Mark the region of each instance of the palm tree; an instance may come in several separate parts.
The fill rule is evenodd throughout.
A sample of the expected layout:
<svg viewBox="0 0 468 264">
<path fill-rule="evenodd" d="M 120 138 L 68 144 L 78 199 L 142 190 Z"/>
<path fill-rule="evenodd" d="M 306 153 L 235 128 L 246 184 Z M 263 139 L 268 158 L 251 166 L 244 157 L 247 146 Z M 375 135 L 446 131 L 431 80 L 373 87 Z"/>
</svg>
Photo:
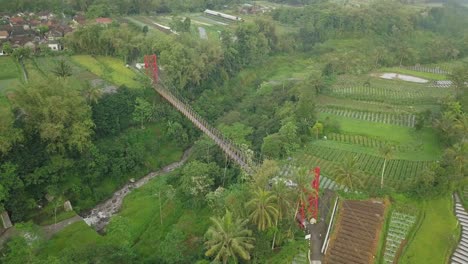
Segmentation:
<svg viewBox="0 0 468 264">
<path fill-rule="evenodd" d="M 466 161 L 468 158 L 468 144 L 467 142 L 463 142 L 454 145 L 446 150 L 444 155 L 445 159 L 449 164 L 454 164 L 452 165 L 455 170 L 456 174 L 456 176 L 461 176 L 462 178 L 465 174 L 465 170 L 467 166 L 467 162 Z"/>
<path fill-rule="evenodd" d="M 97 102 L 102 95 L 102 91 L 100 87 L 95 85 L 90 84 L 89 82 L 85 82 L 85 84 L 81 91 L 83 95 L 88 103 L 89 104 L 93 103 L 97 103 Z"/>
<path fill-rule="evenodd" d="M 272 192 L 276 200 L 276 205 L 278 209 L 278 212 L 277 217 L 275 222 L 275 226 L 277 227 L 279 220 L 283 219 L 285 212 L 287 212 L 290 207 L 291 209 L 290 196 L 290 189 L 287 187 L 285 182 L 281 180 L 279 180 L 272 185 Z M 272 249 L 274 249 L 275 241 L 276 239 L 277 229 L 274 234 L 273 240 L 272 243 Z"/>
<path fill-rule="evenodd" d="M 379 150 L 380 155 L 384 158 L 384 161 L 382 169 L 381 180 L 381 188 L 383 188 L 384 184 L 384 175 L 387 161 L 392 158 L 393 154 L 393 149 L 391 146 L 387 145 L 383 145 Z"/>
<path fill-rule="evenodd" d="M 251 219 L 253 223 L 257 224 L 258 230 L 262 231 L 272 226 L 274 222 L 278 215 L 278 210 L 276 207 L 276 197 L 270 192 L 259 188 L 254 194 L 254 198 L 247 203 L 246 206 L 250 212 L 249 218 Z"/>
<path fill-rule="evenodd" d="M 300 205 L 307 205 L 309 198 L 310 195 L 318 195 L 315 190 L 315 189 L 312 188 L 312 182 L 313 178 L 307 169 L 301 168 L 297 168 L 296 170 L 295 168 L 294 179 L 295 184 L 296 183 L 297 187 L 297 191 L 295 192 L 294 199 L 297 203 L 296 209 L 294 214 L 294 218 L 296 218 Z"/>
<path fill-rule="evenodd" d="M 207 239 L 205 245 L 208 249 L 205 254 L 207 257 L 215 256 L 215 261 L 221 261 L 225 264 L 229 259 L 233 259 L 237 263 L 238 257 L 245 260 L 249 260 L 250 256 L 249 251 L 254 248 L 253 242 L 254 238 L 251 237 L 252 231 L 246 228 L 245 226 L 249 220 L 237 219 L 233 219 L 231 212 L 226 211 L 226 213 L 222 218 L 216 217 L 211 217 L 210 220 L 212 221 L 213 225 L 209 227 L 205 235 Z"/>
<path fill-rule="evenodd" d="M 341 164 L 334 170 L 335 180 L 338 184 L 341 184 L 346 186 L 352 191 L 362 187 L 363 183 L 362 179 L 363 179 L 364 175 L 361 170 L 358 169 L 358 165 L 357 160 L 355 156 L 347 156 Z"/>
</svg>

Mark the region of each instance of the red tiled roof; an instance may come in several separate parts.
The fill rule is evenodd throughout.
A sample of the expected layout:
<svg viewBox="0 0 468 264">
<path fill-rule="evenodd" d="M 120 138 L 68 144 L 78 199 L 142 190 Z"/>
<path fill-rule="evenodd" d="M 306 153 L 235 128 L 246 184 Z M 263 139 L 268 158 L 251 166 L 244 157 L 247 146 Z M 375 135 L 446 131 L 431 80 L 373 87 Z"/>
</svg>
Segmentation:
<svg viewBox="0 0 468 264">
<path fill-rule="evenodd" d="M 12 17 L 14 18 L 10 18 L 10 22 L 13 23 L 20 23 L 24 22 L 24 19 L 21 17 Z"/>
<path fill-rule="evenodd" d="M 0 31 L 0 37 L 8 37 L 9 35 L 10 34 L 6 31 Z"/>
<path fill-rule="evenodd" d="M 110 18 L 96 18 L 96 22 L 102 24 L 108 24 L 112 23 L 112 19 Z"/>
</svg>

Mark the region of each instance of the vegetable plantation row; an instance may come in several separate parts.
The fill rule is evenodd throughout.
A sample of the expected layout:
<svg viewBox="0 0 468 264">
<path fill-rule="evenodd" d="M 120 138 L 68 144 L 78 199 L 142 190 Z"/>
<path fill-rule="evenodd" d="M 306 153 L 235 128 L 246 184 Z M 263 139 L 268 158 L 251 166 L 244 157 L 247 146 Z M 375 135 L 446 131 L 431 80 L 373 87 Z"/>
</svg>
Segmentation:
<svg viewBox="0 0 468 264">
<path fill-rule="evenodd" d="M 343 98 L 348 98 L 357 100 L 368 101 L 387 102 L 395 104 L 431 104 L 436 103 L 441 99 L 448 95 L 440 90 L 436 93 L 428 90 L 416 89 L 412 88 L 408 89 L 384 88 L 380 87 L 350 86 L 335 86 L 325 90 L 325 93 L 331 96 Z"/>
<path fill-rule="evenodd" d="M 422 149 L 421 145 L 418 146 L 414 145 L 404 145 L 400 144 L 390 141 L 378 139 L 360 135 L 355 135 L 335 133 L 329 133 L 327 136 L 327 140 L 330 140 L 345 143 L 359 145 L 364 147 L 375 148 L 379 148 L 387 145 L 394 146 L 398 152 L 417 151 Z"/>
<path fill-rule="evenodd" d="M 308 153 L 322 160 L 333 162 L 335 164 L 328 164 L 324 169 L 326 173 L 331 174 L 327 171 L 334 165 L 344 160 L 346 156 L 351 155 L 355 156 L 357 160 L 358 168 L 370 176 L 364 182 L 365 186 L 376 186 L 379 181 L 384 161 L 384 159 L 380 157 L 363 153 L 357 153 L 349 151 L 314 145 L 313 147 L 308 150 Z M 386 186 L 390 186 L 394 188 L 398 188 L 405 187 L 413 182 L 416 177 L 423 171 L 425 167 L 429 165 L 432 161 L 416 161 L 400 160 L 394 159 L 387 162 L 386 168 L 384 176 Z M 313 158 L 310 162 L 314 162 Z"/>
<path fill-rule="evenodd" d="M 415 71 L 439 74 L 450 74 L 450 70 L 446 68 L 436 67 L 438 68 L 432 68 L 419 65 L 414 65 L 416 66 L 405 66 L 401 68 Z"/>
<path fill-rule="evenodd" d="M 397 114 L 378 112 L 363 111 L 348 109 L 342 109 L 331 107 L 319 107 L 318 110 L 320 112 L 342 116 L 349 118 L 352 118 L 366 121 L 383 123 L 388 124 L 397 125 L 401 126 L 414 127 L 416 122 L 416 117 L 412 114 L 402 114 L 404 113 Z"/>
<path fill-rule="evenodd" d="M 401 246 L 402 241 L 405 239 L 416 220 L 416 216 L 406 214 L 398 212 L 393 212 L 390 220 L 390 224 L 387 235 L 385 245 L 384 262 L 388 264 L 395 263 L 395 257 Z"/>
</svg>

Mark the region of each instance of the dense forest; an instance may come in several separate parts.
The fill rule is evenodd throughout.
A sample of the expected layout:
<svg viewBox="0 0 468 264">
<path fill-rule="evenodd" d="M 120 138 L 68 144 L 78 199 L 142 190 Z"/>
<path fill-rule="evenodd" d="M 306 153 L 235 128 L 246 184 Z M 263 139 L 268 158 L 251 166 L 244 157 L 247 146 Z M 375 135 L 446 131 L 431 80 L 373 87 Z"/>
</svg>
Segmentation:
<svg viewBox="0 0 468 264">
<path fill-rule="evenodd" d="M 210 263 L 199 249 L 206 248 L 206 256 L 226 263 L 228 258 L 250 260 L 254 263 L 266 263 L 272 247 L 284 247 L 294 236 L 294 202 L 302 197 L 279 184 L 265 191 L 270 179 L 280 171 L 279 161 L 287 159 L 320 134 L 340 133 L 340 126 L 335 120 L 319 118 L 316 107 L 319 96 L 342 76 L 367 73 L 382 67 L 436 63 L 468 57 L 468 8 L 452 1 L 438 7 L 412 7 L 396 1 L 377 1 L 363 6 L 351 6 L 325 1 L 273 1 L 303 6 L 278 7 L 270 13 L 219 32 L 219 39 L 202 40 L 182 31 L 176 36 L 148 30 L 135 23 L 84 26 L 65 37 L 66 55 L 81 54 L 117 57 L 129 64 L 141 61 L 145 54 L 157 54 L 165 83 L 188 100 L 196 111 L 235 142 L 256 154 L 255 159 L 263 161 L 254 177 L 247 176 L 187 120 L 152 90 L 149 81 L 140 74 L 137 80 L 144 89 L 133 89 L 122 84 L 115 93 L 102 93 L 89 83 L 72 81 L 65 62 L 57 64 L 53 77 L 43 81 L 25 83 L 9 99 L 9 112 L 0 112 L 0 208 L 8 211 L 13 222 L 18 223 L 41 217 L 37 209 L 47 205 L 46 196 L 64 197 L 72 203 L 76 212 L 83 213 L 108 197 L 131 178 L 139 178 L 170 163 L 163 146 L 173 145 L 178 153 L 192 146 L 191 160 L 178 173 L 182 176 L 165 178 L 166 183 L 175 189 L 174 206 L 212 211 L 214 225 L 206 232 L 207 244 L 197 241 L 189 241 L 188 235 L 173 230 L 161 239 L 160 248 L 147 257 L 136 253 L 132 247 L 138 240 L 124 232 L 125 223 L 116 223 L 108 230 L 109 242 L 84 247 L 81 251 L 68 250 L 56 256 L 36 256 L 39 245 L 27 245 L 26 240 L 14 239 L 0 260 L 6 263 L 196 263 Z M 454 67 L 449 77 L 457 88 L 453 98 L 444 99 L 440 108 L 418 114 L 420 128 L 435 129 L 443 149 L 441 159 L 405 188 L 397 190 L 417 199 L 449 193 L 466 182 L 466 142 L 468 65 Z M 24 0 L 12 1 L 0 0 L 2 11 L 29 11 L 52 10 L 72 14 L 83 11 L 89 18 L 147 13 L 198 12 L 206 8 L 217 8 L 244 1 L 84 0 Z M 288 57 L 310 59 L 316 67 L 300 79 L 282 83 L 265 92 L 262 88 L 270 73 L 279 68 L 288 67 Z M 228 229 L 239 236 L 251 237 L 240 242 L 239 248 L 216 255 L 216 241 L 221 231 L 215 228 Z M 367 186 L 359 186 L 366 195 L 383 196 L 396 191 L 391 188 L 381 190 Z M 306 172 L 300 171 L 294 180 L 306 190 L 307 186 Z M 256 202 L 275 206 L 256 217 Z M 24 61 L 42 54 L 15 54 L 15 60 Z M 180 245 L 175 250 L 163 244 Z M 154 163 L 150 157 L 155 155 L 160 159 Z M 157 140 L 148 141 L 153 135 L 158 135 Z M 250 225 L 240 219 L 252 219 Z"/>
</svg>

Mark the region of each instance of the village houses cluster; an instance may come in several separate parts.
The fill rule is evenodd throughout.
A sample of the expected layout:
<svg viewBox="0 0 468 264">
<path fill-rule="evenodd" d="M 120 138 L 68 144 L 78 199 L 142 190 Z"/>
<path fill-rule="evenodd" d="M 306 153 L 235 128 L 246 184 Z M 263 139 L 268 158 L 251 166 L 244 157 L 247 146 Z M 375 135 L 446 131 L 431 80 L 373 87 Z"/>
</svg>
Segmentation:
<svg viewBox="0 0 468 264">
<path fill-rule="evenodd" d="M 36 13 L 18 13 L 12 14 L 4 13 L 0 13 L 0 55 L 7 55 L 8 51 L 5 47 L 5 43 L 9 43 L 9 47 L 13 49 L 21 47 L 28 48 L 35 52 L 45 49 L 49 49 L 52 51 L 59 51 L 63 49 L 63 44 L 62 40 L 64 36 L 71 33 L 78 27 L 86 23 L 93 22 L 103 24 L 107 24 L 112 23 L 112 19 L 108 18 L 99 18 L 88 22 L 82 14 L 78 14 L 72 17 L 61 14 L 57 14 L 50 12 L 44 11 Z"/>
</svg>

